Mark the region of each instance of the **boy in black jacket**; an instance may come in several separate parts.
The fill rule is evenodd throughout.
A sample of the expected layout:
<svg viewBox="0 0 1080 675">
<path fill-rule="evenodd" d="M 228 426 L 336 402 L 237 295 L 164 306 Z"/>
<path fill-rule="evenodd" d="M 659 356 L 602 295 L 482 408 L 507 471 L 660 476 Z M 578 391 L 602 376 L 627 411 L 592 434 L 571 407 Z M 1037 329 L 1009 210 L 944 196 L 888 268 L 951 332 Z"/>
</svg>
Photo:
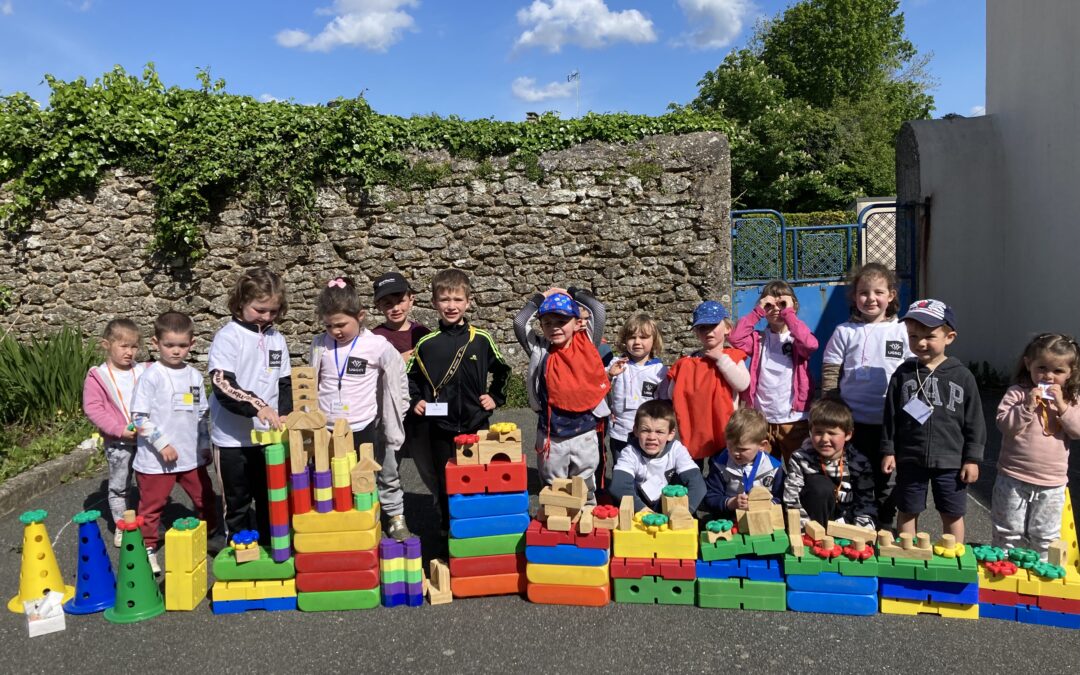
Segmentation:
<svg viewBox="0 0 1080 675">
<path fill-rule="evenodd" d="M 417 463 L 426 462 L 438 482 L 438 494 L 434 495 L 444 531 L 449 527 L 448 500 L 445 487 L 445 465 L 455 452 L 454 437 L 460 434 L 472 434 L 487 426 L 492 410 L 505 403 L 505 387 L 510 371 L 490 334 L 469 324 L 464 315 L 471 303 L 471 284 L 465 272 L 451 269 L 438 272 L 432 280 L 433 305 L 440 318 L 438 330 L 422 337 L 416 344 L 407 368 L 409 379 L 410 403 L 415 414 L 428 424 L 430 453 L 424 457 L 421 448 L 414 448 L 413 458 Z"/>
<path fill-rule="evenodd" d="M 946 356 L 945 349 L 956 337 L 954 313 L 948 306 L 937 300 L 921 300 L 912 304 L 903 319 L 908 331 L 910 349 L 917 357 L 902 364 L 892 376 L 886 395 L 882 441 L 882 471 L 887 474 L 898 471 L 895 492 L 898 532 L 915 533 L 918 515 L 926 508 L 927 483 L 932 486 L 935 505 L 942 519 L 944 533 L 952 534 L 959 543 L 964 541 L 964 515 L 966 511 L 966 486 L 979 478 L 979 464 L 983 457 L 986 432 L 979 393 L 974 376 L 958 359 Z"/>
</svg>

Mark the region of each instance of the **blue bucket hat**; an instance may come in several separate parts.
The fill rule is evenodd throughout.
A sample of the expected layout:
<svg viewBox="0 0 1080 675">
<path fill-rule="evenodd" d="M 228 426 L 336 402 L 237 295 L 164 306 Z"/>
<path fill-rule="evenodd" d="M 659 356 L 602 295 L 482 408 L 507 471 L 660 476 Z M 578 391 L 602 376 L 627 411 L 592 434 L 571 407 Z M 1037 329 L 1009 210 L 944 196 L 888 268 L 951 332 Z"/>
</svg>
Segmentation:
<svg viewBox="0 0 1080 675">
<path fill-rule="evenodd" d="M 540 306 L 537 315 L 542 316 L 548 314 L 556 314 L 569 317 L 580 318 L 580 312 L 577 304 L 569 295 L 562 293 L 555 293 L 545 299 Z"/>
<path fill-rule="evenodd" d="M 704 301 L 693 311 L 693 327 L 701 325 L 713 325 L 718 324 L 728 318 L 728 313 L 724 306 L 718 302 L 714 301 Z"/>
</svg>

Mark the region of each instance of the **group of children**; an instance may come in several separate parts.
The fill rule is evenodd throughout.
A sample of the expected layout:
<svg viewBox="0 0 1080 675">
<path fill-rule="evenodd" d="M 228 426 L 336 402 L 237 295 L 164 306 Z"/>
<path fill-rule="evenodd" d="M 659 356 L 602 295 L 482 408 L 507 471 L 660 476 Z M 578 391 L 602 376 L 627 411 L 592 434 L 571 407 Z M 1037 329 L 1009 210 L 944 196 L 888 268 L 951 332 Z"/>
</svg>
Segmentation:
<svg viewBox="0 0 1080 675">
<path fill-rule="evenodd" d="M 945 350 L 957 337 L 954 311 L 939 300 L 917 301 L 899 318 L 897 279 L 885 266 L 871 262 L 855 271 L 850 285 L 851 320 L 837 327 L 823 351 L 821 399 L 816 401 L 808 363 L 820 342 L 800 319 L 794 290 L 782 280 L 767 283 L 755 308 L 733 326 L 722 304 L 706 300 L 694 310 L 691 327 L 702 348 L 666 367 L 661 358 L 664 343 L 658 323 L 641 312 L 625 321 L 612 352 L 604 340 L 605 305 L 586 290 L 551 288 L 528 299 L 512 325 L 529 361 L 526 382 L 529 405 L 537 413 L 536 464 L 542 481 L 582 476 L 592 501 L 633 496 L 637 507 L 656 507 L 666 484 L 685 484 L 691 509 L 730 519 L 756 485 L 770 490 L 776 502 L 799 510 L 805 520 L 838 521 L 869 527 L 895 526 L 899 532 L 914 532 L 930 487 L 945 530 L 963 541 L 966 485 L 977 480 L 986 437 L 975 377 Z M 273 324 L 288 308 L 281 276 L 258 267 L 240 276 L 229 297 L 230 321 L 216 333 L 209 351 L 209 402 L 199 373 L 186 363 L 195 331 L 189 316 L 167 311 L 154 322 L 155 363 L 136 363 L 140 331 L 127 318 L 110 321 L 102 339 L 107 361 L 88 372 L 84 392 L 85 412 L 103 433 L 109 466 L 109 504 L 115 521 L 122 518 L 131 468 L 139 487 L 143 534 L 154 569 L 160 515 L 173 485 L 179 482 L 212 532 L 219 527 L 207 465 L 212 459 L 221 481 L 227 532 L 253 529 L 268 537 L 264 450 L 250 443 L 251 429 L 279 428 L 292 408 L 289 349 Z M 329 280 L 316 305 L 326 330 L 311 343 L 309 362 L 319 373 L 319 405 L 330 425 L 345 418 L 357 443 L 374 443 L 379 464 L 378 488 L 388 534 L 400 540 L 411 536 L 404 518 L 398 463 L 406 445 L 446 530 L 449 518 L 443 468 L 454 453 L 454 437 L 487 427 L 493 409 L 503 404 L 510 369 L 490 334 L 467 321 L 473 291 L 468 277 L 458 269 L 436 273 L 430 287 L 439 325 L 432 331 L 410 318 L 416 294 L 404 276 L 391 272 L 374 281 L 374 305 L 386 321 L 371 330 L 355 284 L 345 276 Z M 1058 534 L 1067 476 L 1068 442 L 1080 436 L 1080 346 L 1069 336 L 1044 333 L 1029 343 L 996 416 L 1004 437 L 993 498 L 994 544 L 1010 547 L 1026 544 L 1043 552 Z M 615 461 L 606 487 L 605 438 Z"/>
</svg>

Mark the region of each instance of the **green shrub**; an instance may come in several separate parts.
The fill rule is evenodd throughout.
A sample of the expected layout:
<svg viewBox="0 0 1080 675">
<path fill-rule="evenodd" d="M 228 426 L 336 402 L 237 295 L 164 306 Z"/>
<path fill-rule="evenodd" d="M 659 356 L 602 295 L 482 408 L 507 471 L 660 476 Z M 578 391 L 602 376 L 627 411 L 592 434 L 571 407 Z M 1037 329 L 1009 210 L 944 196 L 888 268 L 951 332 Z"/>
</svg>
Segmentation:
<svg viewBox="0 0 1080 675">
<path fill-rule="evenodd" d="M 506 387 L 506 399 L 505 408 L 528 408 L 528 398 L 525 380 L 523 376 L 513 371 L 509 377 Z"/>
<path fill-rule="evenodd" d="M 788 227 L 846 224 L 856 223 L 857 215 L 854 211 L 832 210 L 830 211 L 823 211 L 799 213 L 784 213 L 783 216 Z"/>
<path fill-rule="evenodd" d="M 37 424 L 81 418 L 82 387 L 87 371 L 101 359 L 97 347 L 85 339 L 81 331 L 70 327 L 65 327 L 58 332 L 43 338 L 34 338 L 28 343 L 21 343 L 9 334 L 0 341 L 0 421 L 5 423 L 22 422 Z"/>
<path fill-rule="evenodd" d="M 51 459 L 67 454 L 94 431 L 88 420 L 80 415 L 43 426 L 15 424 L 6 426 L 0 429 L 0 482 Z"/>
</svg>

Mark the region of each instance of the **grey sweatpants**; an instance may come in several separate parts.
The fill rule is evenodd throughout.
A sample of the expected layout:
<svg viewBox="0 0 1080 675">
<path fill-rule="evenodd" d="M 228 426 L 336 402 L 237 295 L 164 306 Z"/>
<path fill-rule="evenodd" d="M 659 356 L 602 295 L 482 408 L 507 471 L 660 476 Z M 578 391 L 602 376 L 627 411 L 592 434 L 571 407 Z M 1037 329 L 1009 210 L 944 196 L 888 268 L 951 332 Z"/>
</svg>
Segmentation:
<svg viewBox="0 0 1080 675">
<path fill-rule="evenodd" d="M 547 436 L 538 430 L 536 439 L 537 465 L 539 476 L 545 485 L 550 485 L 555 478 L 571 478 L 580 475 L 585 481 L 589 493 L 588 504 L 596 504 L 595 488 L 595 475 L 599 462 L 599 444 L 596 429 L 571 437 L 550 436 L 550 446 L 547 452 L 543 451 Z"/>
<path fill-rule="evenodd" d="M 396 452 L 387 452 L 385 440 L 381 437 L 375 445 L 375 461 L 381 465 L 381 470 L 376 473 L 376 483 L 382 512 L 387 518 L 403 514 L 403 493 L 399 471 L 399 461 L 402 454 L 401 448 Z"/>
<path fill-rule="evenodd" d="M 132 473 L 132 464 L 135 453 L 135 447 L 131 445 L 123 445 L 116 443 L 105 444 L 105 455 L 109 469 L 108 488 L 108 504 L 114 523 L 122 521 L 124 511 L 128 509 L 128 487 Z"/>
<path fill-rule="evenodd" d="M 993 545 L 1007 549 L 1025 546 L 1038 551 L 1042 560 L 1046 562 L 1048 546 L 1060 536 L 1066 486 L 1052 487 L 1035 486 L 998 472 L 993 490 L 992 505 Z"/>
</svg>

